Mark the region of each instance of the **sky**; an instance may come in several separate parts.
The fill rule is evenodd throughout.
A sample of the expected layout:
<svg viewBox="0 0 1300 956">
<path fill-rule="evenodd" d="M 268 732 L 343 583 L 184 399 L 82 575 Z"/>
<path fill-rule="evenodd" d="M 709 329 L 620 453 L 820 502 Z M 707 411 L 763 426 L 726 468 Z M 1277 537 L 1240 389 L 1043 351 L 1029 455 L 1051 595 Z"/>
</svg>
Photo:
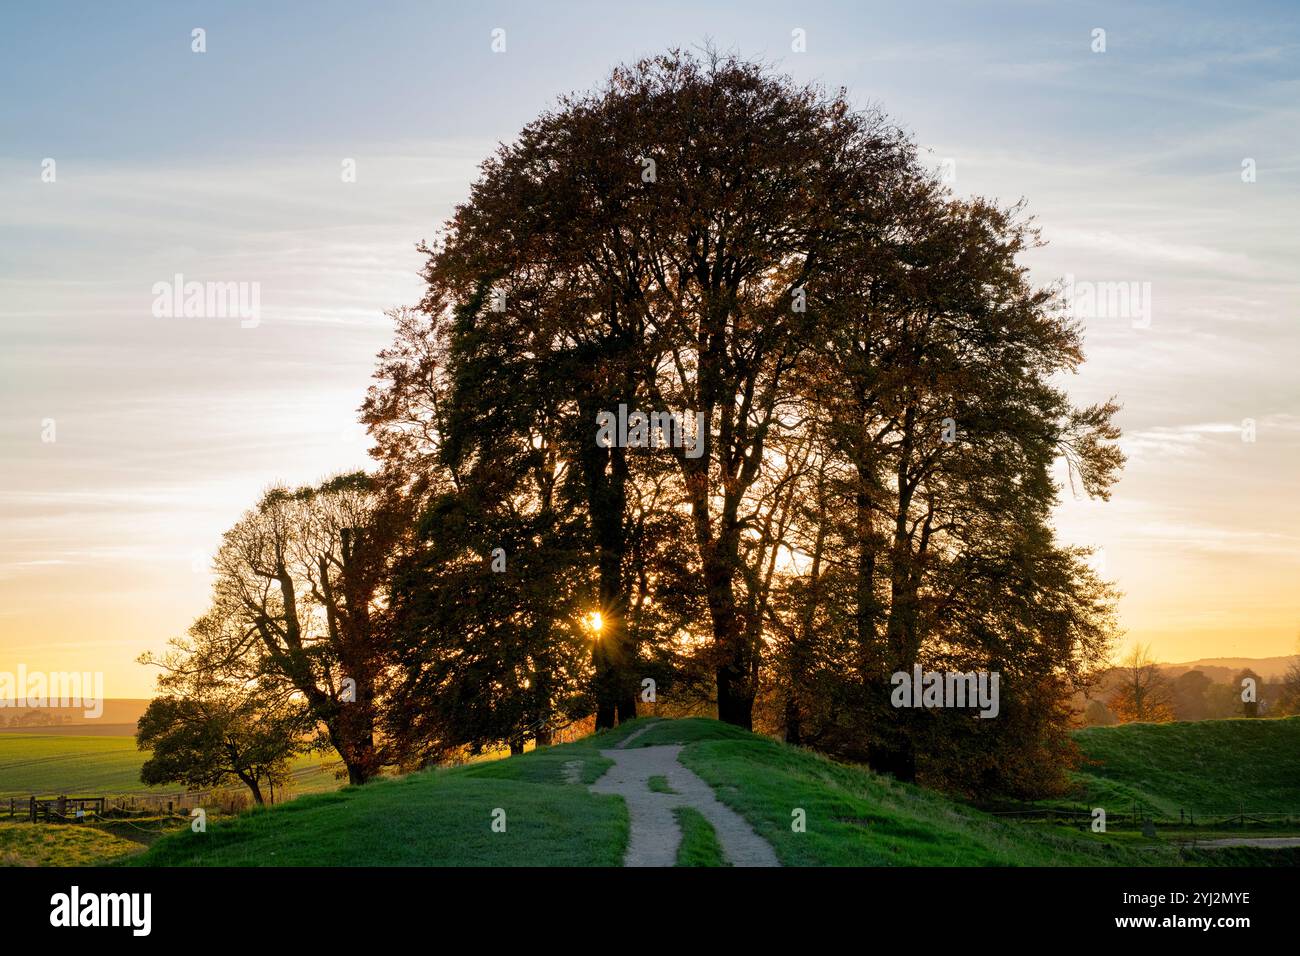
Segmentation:
<svg viewBox="0 0 1300 956">
<path fill-rule="evenodd" d="M 480 160 L 563 93 L 596 87 L 617 62 L 710 43 L 881 107 L 915 136 L 958 193 L 1027 201 L 1048 245 L 1025 258 L 1037 282 L 1072 281 L 1089 362 L 1064 384 L 1080 404 L 1117 397 L 1129 465 L 1109 502 L 1077 500 L 1067 490 L 1057 521 L 1063 539 L 1097 548 L 1097 565 L 1120 587 L 1125 644 L 1146 643 L 1164 660 L 1293 654 L 1300 629 L 1300 385 L 1300 8 L 1291 3 L 658 3 L 654 4 L 375 2 L 46 4 L 0 7 L 0 434 L 0 671 L 103 671 L 106 697 L 148 697 L 154 674 L 134 661 L 182 632 L 207 603 L 210 558 L 224 530 L 273 482 L 301 484 L 369 463 L 356 411 L 390 327 L 384 311 L 419 299 L 417 242 L 432 236 L 467 192 Z M 257 317 L 157 316 L 156 288 L 180 275 L 187 282 L 258 284 Z"/>
</svg>

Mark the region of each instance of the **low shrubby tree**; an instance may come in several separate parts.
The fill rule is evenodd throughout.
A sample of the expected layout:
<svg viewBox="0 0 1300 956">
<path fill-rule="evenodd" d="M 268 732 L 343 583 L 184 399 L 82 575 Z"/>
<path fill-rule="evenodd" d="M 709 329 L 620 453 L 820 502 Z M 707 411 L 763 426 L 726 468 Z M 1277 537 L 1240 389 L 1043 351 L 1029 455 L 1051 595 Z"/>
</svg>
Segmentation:
<svg viewBox="0 0 1300 956">
<path fill-rule="evenodd" d="M 272 689 L 245 686 L 212 678 L 209 674 L 187 668 L 188 652 L 182 643 L 162 661 L 167 668 L 159 682 L 164 694 L 151 700 L 137 724 L 136 740 L 138 749 L 152 751 L 141 767 L 140 780 L 149 785 L 180 783 L 191 789 L 221 788 L 237 781 L 247 787 L 255 803 L 265 803 L 264 786 L 282 785 L 288 778 L 292 758 L 308 749 L 312 735 L 312 720 L 301 702 L 278 694 Z"/>
</svg>

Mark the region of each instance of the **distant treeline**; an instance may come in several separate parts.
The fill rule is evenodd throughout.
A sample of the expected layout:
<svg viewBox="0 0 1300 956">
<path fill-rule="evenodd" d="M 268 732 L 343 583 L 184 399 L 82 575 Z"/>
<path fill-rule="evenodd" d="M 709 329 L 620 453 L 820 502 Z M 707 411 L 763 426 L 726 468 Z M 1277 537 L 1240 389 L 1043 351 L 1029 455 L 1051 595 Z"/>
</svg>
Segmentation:
<svg viewBox="0 0 1300 956">
<path fill-rule="evenodd" d="M 0 702 L 0 727 L 77 726 L 81 725 L 98 726 L 109 724 L 135 724 L 150 702 L 146 699 L 119 698 L 102 700 L 102 712 L 98 717 L 87 716 L 83 706 L 47 708 L 26 706 L 17 707 Z"/>
<path fill-rule="evenodd" d="M 1119 666 L 1104 672 L 1086 692 L 1076 695 L 1075 704 L 1083 723 L 1090 726 L 1102 726 L 1131 721 L 1163 722 L 1246 717 L 1274 717 L 1300 715 L 1300 657 L 1296 658 L 1282 675 L 1268 680 L 1249 667 L 1236 670 L 1218 667 L 1191 670 L 1155 663 L 1144 649 L 1138 648 Z"/>
<path fill-rule="evenodd" d="M 69 716 L 61 712 L 38 709 L 23 709 L 16 713 L 8 714 L 4 709 L 0 709 L 0 727 L 57 726 L 69 721 Z"/>
</svg>

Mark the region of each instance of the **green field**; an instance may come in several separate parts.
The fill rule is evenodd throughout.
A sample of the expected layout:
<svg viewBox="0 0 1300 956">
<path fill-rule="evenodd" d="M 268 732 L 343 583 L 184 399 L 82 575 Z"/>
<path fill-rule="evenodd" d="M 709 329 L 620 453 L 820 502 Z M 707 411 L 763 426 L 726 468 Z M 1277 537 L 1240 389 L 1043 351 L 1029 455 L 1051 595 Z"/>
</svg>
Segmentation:
<svg viewBox="0 0 1300 956">
<path fill-rule="evenodd" d="M 185 789 L 178 785 L 147 787 L 139 781 L 139 769 L 148 755 L 137 750 L 132 736 L 85 736 L 60 733 L 23 733 L 0 733 L 0 797 L 7 811 L 7 798 L 34 795 L 53 795 L 110 796 L 139 793 L 174 793 Z M 331 768 L 322 769 L 328 761 L 324 755 L 310 755 L 296 759 L 290 795 L 334 790 L 338 785 Z"/>
<path fill-rule="evenodd" d="M 1139 809 L 1165 819 L 1178 819 L 1180 810 L 1192 812 L 1199 821 L 1245 811 L 1266 814 L 1288 814 L 1300 821 L 1300 716 L 1282 719 L 1243 719 L 1157 724 L 1132 724 L 1084 729 L 1074 735 L 1087 761 L 1076 776 L 1081 786 L 1074 805 L 1101 806 L 1127 813 L 1136 802 Z"/>
<path fill-rule="evenodd" d="M 308 796 L 276 808 L 251 812 L 197 835 L 186 831 L 162 838 L 131 865 L 482 865 L 616 865 L 622 858 L 628 831 L 626 808 L 619 798 L 589 794 L 585 786 L 599 777 L 608 763 L 599 753 L 642 724 L 637 722 L 583 740 L 488 763 L 423 772 L 324 795 Z M 661 721 L 631 744 L 685 743 L 681 759 L 770 842 L 784 865 L 1178 865 L 1178 847 L 1129 833 L 1094 834 L 1078 829 L 1002 820 L 913 785 L 905 784 L 710 720 Z M 679 865 L 715 865 L 720 861 L 706 822 L 687 816 Z M 1246 849 L 1231 855 L 1199 854 L 1195 862 L 1295 862 L 1296 854 Z M 806 832 L 792 832 L 791 819 L 796 808 L 806 813 Z M 507 831 L 494 833 L 491 824 L 495 810 L 505 810 Z M 576 763 L 579 783 L 565 782 Z"/>
</svg>

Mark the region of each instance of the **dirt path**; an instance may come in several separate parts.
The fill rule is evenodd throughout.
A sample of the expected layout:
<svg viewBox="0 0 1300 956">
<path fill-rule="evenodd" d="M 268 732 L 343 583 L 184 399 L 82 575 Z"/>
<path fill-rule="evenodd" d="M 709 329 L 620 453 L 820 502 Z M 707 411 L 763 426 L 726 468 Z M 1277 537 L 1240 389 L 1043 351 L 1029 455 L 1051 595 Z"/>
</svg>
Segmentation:
<svg viewBox="0 0 1300 956">
<path fill-rule="evenodd" d="M 652 719 L 625 738 L 616 745 L 616 749 L 624 749 L 635 740 L 649 731 L 659 723 L 659 719 Z"/>
<path fill-rule="evenodd" d="M 613 766 L 589 788 L 592 793 L 621 795 L 627 804 L 631 825 L 630 839 L 624 860 L 624 866 L 675 866 L 681 835 L 672 809 L 678 806 L 690 806 L 700 812 L 712 825 L 726 859 L 734 866 L 780 866 L 775 854 L 767 842 L 757 835 L 743 818 L 717 800 L 711 788 L 677 760 L 683 746 L 677 745 L 625 749 L 627 744 L 650 727 L 646 727 L 629 736 L 618 749 L 604 750 L 601 755 L 615 762 Z M 664 776 L 674 793 L 651 792 L 648 782 L 652 776 Z"/>
<path fill-rule="evenodd" d="M 1206 841 L 1197 841 L 1195 845 L 1199 848 L 1232 847 L 1243 846 L 1275 849 L 1279 848 L 1300 847 L 1300 837 L 1287 837 L 1225 838 Z"/>
</svg>

